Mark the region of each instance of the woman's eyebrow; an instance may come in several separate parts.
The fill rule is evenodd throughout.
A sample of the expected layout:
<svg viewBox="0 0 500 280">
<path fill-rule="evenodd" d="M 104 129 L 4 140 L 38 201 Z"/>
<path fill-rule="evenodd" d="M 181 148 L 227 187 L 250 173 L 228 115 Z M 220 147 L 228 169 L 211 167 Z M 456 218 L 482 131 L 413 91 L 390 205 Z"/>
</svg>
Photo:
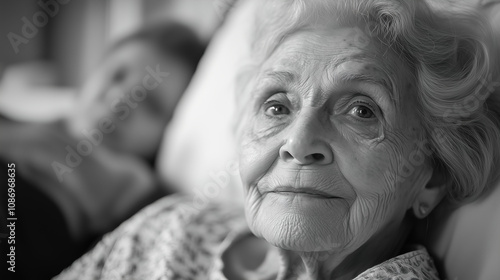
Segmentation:
<svg viewBox="0 0 500 280">
<path fill-rule="evenodd" d="M 390 95 L 391 99 L 395 100 L 396 97 L 394 93 L 394 89 L 391 82 L 381 77 L 377 77 L 370 75 L 358 73 L 353 73 L 341 72 L 334 76 L 335 81 L 342 83 L 357 82 L 365 82 L 378 85 L 379 86 L 386 89 Z"/>
</svg>

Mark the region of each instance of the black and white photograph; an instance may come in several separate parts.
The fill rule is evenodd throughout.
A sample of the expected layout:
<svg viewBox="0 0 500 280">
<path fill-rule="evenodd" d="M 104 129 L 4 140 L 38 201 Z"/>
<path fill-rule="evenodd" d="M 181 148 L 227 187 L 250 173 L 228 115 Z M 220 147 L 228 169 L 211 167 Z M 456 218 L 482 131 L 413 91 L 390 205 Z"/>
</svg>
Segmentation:
<svg viewBox="0 0 500 280">
<path fill-rule="evenodd" d="M 0 280 L 432 280 L 500 280 L 500 0 L 0 0 Z"/>
</svg>

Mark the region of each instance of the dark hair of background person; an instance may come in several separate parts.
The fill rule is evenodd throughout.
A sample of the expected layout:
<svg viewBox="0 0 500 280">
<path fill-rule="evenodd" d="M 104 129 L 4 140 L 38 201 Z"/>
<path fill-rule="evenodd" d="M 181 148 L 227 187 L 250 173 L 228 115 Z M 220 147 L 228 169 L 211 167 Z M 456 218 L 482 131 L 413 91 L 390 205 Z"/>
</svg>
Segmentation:
<svg viewBox="0 0 500 280">
<path fill-rule="evenodd" d="M 148 43 L 155 48 L 162 54 L 176 57 L 187 64 L 193 72 L 194 72 L 205 50 L 205 46 L 194 32 L 190 29 L 182 24 L 173 22 L 160 22 L 146 25 L 136 32 L 131 34 L 116 42 L 108 51 L 109 54 L 122 46 L 131 42 L 140 41 Z"/>
</svg>

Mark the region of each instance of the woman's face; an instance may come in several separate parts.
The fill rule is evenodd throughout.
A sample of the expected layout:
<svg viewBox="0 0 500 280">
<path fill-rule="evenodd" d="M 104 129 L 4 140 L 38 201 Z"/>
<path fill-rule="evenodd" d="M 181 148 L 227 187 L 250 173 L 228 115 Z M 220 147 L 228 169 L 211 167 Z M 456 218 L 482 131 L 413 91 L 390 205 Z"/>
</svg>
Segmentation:
<svg viewBox="0 0 500 280">
<path fill-rule="evenodd" d="M 286 38 L 261 67 L 248 93 L 251 99 L 244 116 L 241 138 L 240 170 L 246 193 L 246 209 L 249 226 L 256 235 L 281 248 L 297 251 L 354 251 L 376 234 L 386 231 L 397 231 L 407 210 L 411 207 L 417 191 L 425 187 L 433 172 L 427 162 L 407 168 L 413 169 L 401 180 L 401 169 L 409 155 L 417 151 L 423 132 L 417 116 L 417 99 L 410 72 L 401 59 L 379 42 L 365 35 L 360 28 L 338 28 L 334 30 L 303 30 Z"/>
<path fill-rule="evenodd" d="M 165 126 L 170 119 L 175 106 L 188 84 L 191 77 L 191 72 L 186 65 L 174 57 L 169 57 L 161 53 L 149 44 L 141 41 L 131 41 L 119 47 L 112 52 L 84 85 L 79 112 L 74 117 L 78 133 L 84 130 L 99 129 L 103 121 L 110 119 L 112 124 L 106 123 L 105 128 L 113 127 L 112 132 L 103 131 L 103 143 L 108 147 L 120 152 L 130 153 L 142 157 L 152 157 L 159 146 Z"/>
</svg>

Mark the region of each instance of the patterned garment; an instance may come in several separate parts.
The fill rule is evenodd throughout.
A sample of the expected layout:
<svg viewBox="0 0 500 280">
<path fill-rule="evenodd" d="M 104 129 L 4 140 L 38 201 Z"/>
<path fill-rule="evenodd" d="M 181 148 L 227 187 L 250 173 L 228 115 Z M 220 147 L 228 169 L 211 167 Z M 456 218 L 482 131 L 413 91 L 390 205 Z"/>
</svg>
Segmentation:
<svg viewBox="0 0 500 280">
<path fill-rule="evenodd" d="M 222 280 L 226 279 L 222 272 L 223 264 L 220 256 L 236 237 L 248 231 L 243 211 L 240 207 L 227 205 L 221 206 L 194 200 L 190 198 L 173 195 L 162 199 L 144 209 L 105 237 L 88 253 L 54 279 L 58 280 L 75 279 L 104 279 L 108 280 L 121 279 L 159 280 L 174 279 L 213 279 Z M 379 279 L 439 279 L 433 263 L 425 249 L 422 248 L 389 260 L 366 271 L 357 277 L 356 280 Z"/>
<path fill-rule="evenodd" d="M 377 279 L 412 280 L 418 280 L 422 279 L 427 280 L 439 280 L 438 274 L 433 262 L 426 249 L 421 246 L 417 250 L 395 257 L 367 270 L 355 278 L 354 280 L 373 280 Z"/>
</svg>

